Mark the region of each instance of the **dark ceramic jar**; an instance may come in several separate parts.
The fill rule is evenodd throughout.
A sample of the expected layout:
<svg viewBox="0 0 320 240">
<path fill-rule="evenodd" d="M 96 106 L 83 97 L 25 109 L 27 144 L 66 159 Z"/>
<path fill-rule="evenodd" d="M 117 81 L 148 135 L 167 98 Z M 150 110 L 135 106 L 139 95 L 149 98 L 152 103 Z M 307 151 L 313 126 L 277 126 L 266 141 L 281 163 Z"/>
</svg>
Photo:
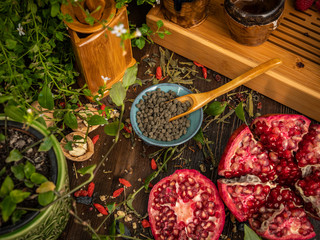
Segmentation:
<svg viewBox="0 0 320 240">
<path fill-rule="evenodd" d="M 211 0 L 162 0 L 161 3 L 162 4 L 161 9 L 163 13 L 165 18 L 181 26 L 181 27 L 188 28 L 199 25 L 201 23 L 206 19 L 208 12 L 208 6 Z"/>
<path fill-rule="evenodd" d="M 285 5 L 285 0 L 225 0 L 224 5 L 226 22 L 228 26 L 232 38 L 239 43 L 250 46 L 256 46 L 261 44 L 267 40 L 272 31 L 273 31 L 279 26 Z"/>
</svg>

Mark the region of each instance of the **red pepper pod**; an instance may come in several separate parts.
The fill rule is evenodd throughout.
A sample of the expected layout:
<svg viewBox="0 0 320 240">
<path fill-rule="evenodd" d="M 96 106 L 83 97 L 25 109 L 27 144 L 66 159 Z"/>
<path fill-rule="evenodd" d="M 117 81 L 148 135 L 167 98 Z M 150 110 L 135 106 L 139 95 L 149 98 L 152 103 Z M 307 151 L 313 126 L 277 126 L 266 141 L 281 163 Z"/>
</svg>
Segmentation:
<svg viewBox="0 0 320 240">
<path fill-rule="evenodd" d="M 156 77 L 159 81 L 162 77 L 162 70 L 160 66 L 159 65 L 156 69 Z"/>
<path fill-rule="evenodd" d="M 203 67 L 202 68 L 202 72 L 204 79 L 207 79 L 207 68 Z"/>
<path fill-rule="evenodd" d="M 89 198 L 90 197 L 92 197 L 94 191 L 95 185 L 92 181 L 88 186 L 88 190 L 87 190 Z"/>
<path fill-rule="evenodd" d="M 85 190 L 78 190 L 80 191 L 76 191 L 74 194 L 75 197 L 83 197 L 88 196 L 88 192 Z"/>
<path fill-rule="evenodd" d="M 130 182 L 125 179 L 121 178 L 119 178 L 119 182 L 122 184 L 127 187 L 131 187 L 132 186 Z"/>
<path fill-rule="evenodd" d="M 115 198 L 119 196 L 124 190 L 123 186 L 122 188 L 120 188 L 114 191 L 113 194 L 113 198 Z"/>
<path fill-rule="evenodd" d="M 203 65 L 195 61 L 193 61 L 194 64 L 199 67 L 205 67 Z"/>
<path fill-rule="evenodd" d="M 152 170 L 156 170 L 157 168 L 157 164 L 155 160 L 153 158 L 151 161 L 151 166 Z"/>
<path fill-rule="evenodd" d="M 101 205 L 97 203 L 96 203 L 94 204 L 93 204 L 98 211 L 102 214 L 104 215 L 108 215 L 109 214 L 106 208 L 105 208 Z"/>
<path fill-rule="evenodd" d="M 148 220 L 144 219 L 141 221 L 141 223 L 144 229 L 145 228 L 146 228 L 150 227 L 150 224 Z"/>
<path fill-rule="evenodd" d="M 99 139 L 99 135 L 97 135 L 93 137 L 92 140 L 93 144 L 97 144 L 96 143 Z"/>
</svg>

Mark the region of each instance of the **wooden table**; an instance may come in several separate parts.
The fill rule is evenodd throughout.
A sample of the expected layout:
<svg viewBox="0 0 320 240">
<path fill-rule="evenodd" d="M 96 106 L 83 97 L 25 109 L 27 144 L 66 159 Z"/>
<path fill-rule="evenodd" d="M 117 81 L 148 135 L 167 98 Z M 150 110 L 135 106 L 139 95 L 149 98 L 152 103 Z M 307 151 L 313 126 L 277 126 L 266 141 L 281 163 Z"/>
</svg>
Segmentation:
<svg viewBox="0 0 320 240">
<path fill-rule="evenodd" d="M 141 141 L 135 136 L 134 138 L 135 146 L 132 145 L 132 141 L 121 135 L 119 142 L 112 151 L 106 163 L 95 178 L 94 183 L 96 184 L 94 201 L 100 203 L 121 202 L 129 194 L 143 185 L 142 180 L 154 171 L 150 168 L 150 160 L 147 156 L 161 148 L 148 146 Z M 215 182 L 218 177 L 216 168 L 212 166 L 211 162 L 206 159 L 194 140 L 190 140 L 185 144 L 186 146 L 180 158 L 168 163 L 168 171 L 161 173 L 153 183 L 181 168 L 182 159 L 188 160 L 183 167 L 186 168 L 196 169 Z M 234 114 L 226 120 L 228 123 L 211 124 L 206 128 L 204 133 L 208 140 L 212 141 L 211 148 L 216 161 L 219 161 L 228 140 L 234 130 L 243 123 Z M 78 169 L 98 162 L 112 144 L 113 137 L 108 136 L 103 133 L 103 127 L 100 127 L 88 135 L 92 137 L 98 134 L 101 136 L 95 146 L 95 152 L 91 160 L 81 163 L 68 161 L 70 184 L 73 187 L 84 181 L 86 177 L 76 176 L 74 169 Z M 254 112 L 262 114 L 277 113 L 296 113 L 295 111 L 277 102 L 258 93 L 254 93 L 256 102 L 255 103 Z M 65 230 L 59 238 L 61 240 L 82 240 L 91 239 L 86 227 L 77 223 L 72 216 Z M 138 76 L 141 80 L 151 77 L 144 75 L 145 71 L 150 68 L 153 74 L 155 71 L 155 67 L 151 68 L 142 59 L 153 54 L 159 54 L 159 46 L 155 44 L 153 45 L 148 45 L 141 51 L 136 48 L 133 50 L 135 59 L 140 62 Z M 100 224 L 103 219 L 94 208 L 80 204 L 76 204 L 76 206 L 79 216 L 85 221 L 96 227 Z M 230 218 L 229 212 L 227 210 L 226 222 L 223 233 L 223 235 L 228 237 L 220 239 L 243 239 L 243 224 L 239 224 Z M 210 70 L 207 78 L 213 80 L 209 82 L 201 80 L 194 81 L 193 87 L 202 92 L 213 89 L 228 81 L 223 76 L 220 82 L 216 81 L 214 77 L 216 73 Z M 125 223 L 126 227 L 131 230 L 131 236 L 143 239 L 147 239 L 142 236 L 152 237 L 149 228 L 143 229 L 140 223 L 134 216 L 133 220 Z M 143 216 L 147 213 L 148 193 L 140 192 L 133 204 L 138 213 Z M 125 193 L 114 200 L 107 196 L 112 195 L 113 191 L 120 188 L 118 178 L 124 178 L 130 181 L 133 186 L 126 189 Z M 141 91 L 153 83 L 149 83 L 141 87 L 137 87 L 135 91 L 131 88 L 126 99 L 134 99 Z M 108 234 L 108 227 L 112 222 L 110 218 L 102 228 L 99 233 L 104 234 Z M 312 220 L 317 234 L 316 240 L 320 238 L 320 222 Z M 129 110 L 132 102 L 127 101 L 124 119 L 129 118 Z M 252 91 L 245 87 L 240 87 L 233 92 Z M 175 54 L 173 56 L 181 61 L 187 61 L 189 60 Z M 209 122 L 205 114 L 202 128 Z M 261 102 L 261 108 L 259 111 L 256 107 L 257 102 Z M 137 228 L 133 229 L 133 222 L 136 222 Z M 218 99 L 227 99 L 226 94 Z M 101 201 L 101 196 L 106 197 L 106 201 Z M 107 98 L 102 100 L 107 104 Z M 160 65 L 157 61 L 155 66 Z"/>
</svg>

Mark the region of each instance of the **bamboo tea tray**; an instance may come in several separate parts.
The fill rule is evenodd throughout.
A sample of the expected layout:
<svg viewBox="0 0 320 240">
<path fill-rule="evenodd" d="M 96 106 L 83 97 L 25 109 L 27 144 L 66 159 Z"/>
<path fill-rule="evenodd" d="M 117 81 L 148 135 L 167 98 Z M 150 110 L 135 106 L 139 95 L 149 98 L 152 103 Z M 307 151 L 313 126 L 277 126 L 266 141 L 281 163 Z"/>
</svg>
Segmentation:
<svg viewBox="0 0 320 240">
<path fill-rule="evenodd" d="M 272 33 L 266 43 L 256 47 L 249 47 L 239 44 L 231 39 L 226 25 L 224 21 L 223 0 L 212 0 L 209 9 L 209 14 L 206 20 L 197 26 L 187 29 L 165 19 L 161 11 L 159 6 L 151 9 L 147 16 L 147 23 L 153 30 L 157 29 L 156 22 L 161 19 L 164 24 L 164 28 L 170 31 L 172 35 L 166 35 L 163 39 L 156 37 L 153 39 L 156 43 L 169 49 L 176 53 L 185 57 L 191 60 L 196 61 L 221 74 L 229 78 L 233 78 L 261 63 L 275 57 L 282 59 L 283 65 L 258 77 L 245 85 L 252 89 L 316 120 L 320 122 L 320 13 L 314 9 L 310 9 L 305 12 L 300 12 L 295 10 L 293 4 L 293 0 L 287 0 L 283 19 L 278 29 Z"/>
</svg>

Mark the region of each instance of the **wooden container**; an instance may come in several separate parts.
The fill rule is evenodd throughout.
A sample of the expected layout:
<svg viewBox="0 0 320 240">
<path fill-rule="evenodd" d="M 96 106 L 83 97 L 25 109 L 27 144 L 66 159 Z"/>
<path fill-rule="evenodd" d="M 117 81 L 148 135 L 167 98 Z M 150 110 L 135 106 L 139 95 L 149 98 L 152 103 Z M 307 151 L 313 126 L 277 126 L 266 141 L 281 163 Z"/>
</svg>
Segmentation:
<svg viewBox="0 0 320 240">
<path fill-rule="evenodd" d="M 165 18 L 185 28 L 192 27 L 198 25 L 204 21 L 207 17 L 208 7 L 210 0 L 162 0 L 162 11 Z"/>
<path fill-rule="evenodd" d="M 69 27 L 69 32 L 76 59 L 76 61 L 81 73 L 78 79 L 79 86 L 86 84 L 89 89 L 93 94 L 97 94 L 99 88 L 105 84 L 104 78 L 111 79 L 106 81 L 106 88 L 110 89 L 113 84 L 122 80 L 125 70 L 136 63 L 132 53 L 131 41 L 126 39 L 121 47 L 121 39 L 107 29 L 108 27 L 112 28 L 120 24 L 124 24 L 124 29 L 129 29 L 127 11 L 125 6 L 116 12 L 111 10 L 109 15 L 107 17 L 107 28 L 104 29 L 100 26 L 95 24 L 90 31 L 90 24 L 87 28 L 87 30 L 83 30 L 82 23 L 78 22 L 72 23 Z M 103 95 L 104 98 L 110 91 L 106 90 Z M 108 14 L 104 12 L 102 17 Z"/>
<path fill-rule="evenodd" d="M 282 21 L 279 27 L 272 33 L 264 44 L 254 47 L 245 46 L 238 43 L 231 39 L 228 29 L 224 20 L 224 13 L 223 0 L 212 0 L 209 9 L 209 17 L 201 24 L 193 28 L 187 29 L 180 27 L 165 19 L 158 7 L 151 9 L 147 16 L 147 23 L 153 30 L 157 28 L 156 21 L 162 20 L 165 28 L 171 32 L 171 35 L 166 35 L 164 39 L 158 37 L 152 38 L 156 43 L 165 47 L 191 60 L 196 61 L 221 74 L 230 78 L 234 78 L 255 66 L 272 58 L 279 57 L 283 62 L 282 66 L 265 73 L 244 85 L 320 122 L 320 50 L 319 46 L 320 38 L 320 13 L 314 9 L 310 9 L 305 12 L 299 12 L 294 9 L 294 0 L 287 1 Z M 213 89 L 208 86 L 208 90 Z"/>
</svg>

